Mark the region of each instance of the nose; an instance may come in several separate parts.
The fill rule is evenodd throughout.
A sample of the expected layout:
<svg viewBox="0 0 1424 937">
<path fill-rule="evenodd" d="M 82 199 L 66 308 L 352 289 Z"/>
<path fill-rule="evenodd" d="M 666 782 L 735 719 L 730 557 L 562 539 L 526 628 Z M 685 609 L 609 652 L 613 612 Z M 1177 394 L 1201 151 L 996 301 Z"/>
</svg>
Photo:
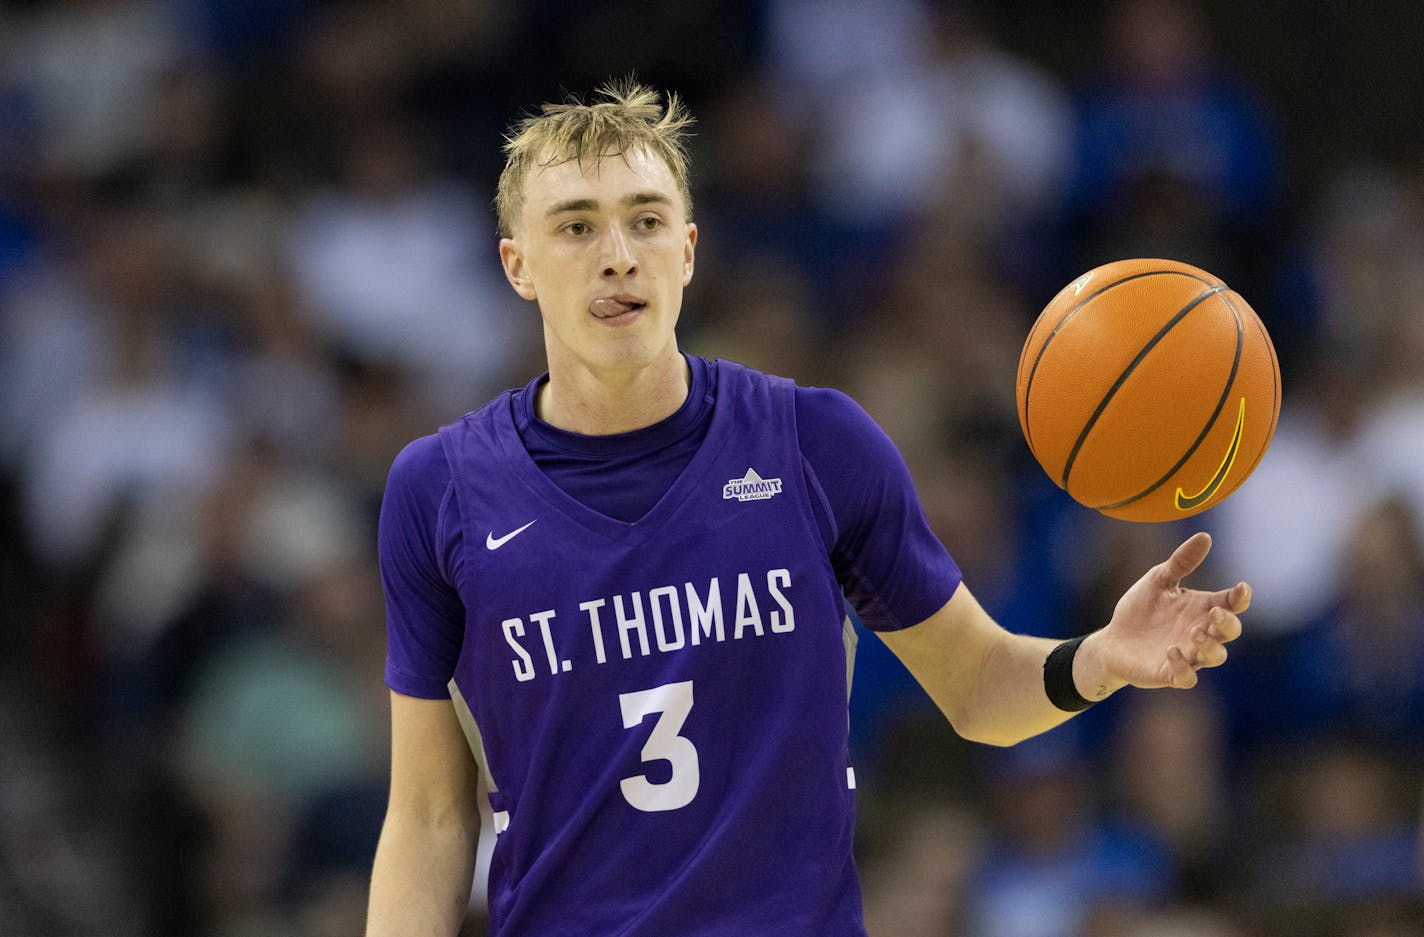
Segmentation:
<svg viewBox="0 0 1424 937">
<path fill-rule="evenodd" d="M 615 227 L 609 233 L 605 240 L 604 277 L 626 277 L 637 271 L 637 261 L 632 252 L 630 241 L 625 232 Z"/>
</svg>

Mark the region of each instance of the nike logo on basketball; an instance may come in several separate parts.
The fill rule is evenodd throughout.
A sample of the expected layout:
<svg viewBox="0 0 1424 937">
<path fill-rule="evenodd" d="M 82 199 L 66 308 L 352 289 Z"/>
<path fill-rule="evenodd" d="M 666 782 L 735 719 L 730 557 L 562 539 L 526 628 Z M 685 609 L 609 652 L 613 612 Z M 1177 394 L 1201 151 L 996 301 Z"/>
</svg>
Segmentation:
<svg viewBox="0 0 1424 937">
<path fill-rule="evenodd" d="M 534 524 L 538 519 L 531 521 L 520 527 L 500 537 L 495 537 L 492 531 L 487 534 L 486 543 L 487 550 L 493 551 L 498 549 Z"/>
<path fill-rule="evenodd" d="M 1174 503 L 1177 508 L 1184 511 L 1196 508 L 1212 497 L 1217 492 L 1232 467 L 1241 442 L 1245 417 L 1245 397 L 1240 402 L 1236 424 L 1233 435 L 1225 455 L 1215 474 L 1200 491 L 1188 496 L 1182 488 L 1178 487 L 1175 493 Z"/>
</svg>

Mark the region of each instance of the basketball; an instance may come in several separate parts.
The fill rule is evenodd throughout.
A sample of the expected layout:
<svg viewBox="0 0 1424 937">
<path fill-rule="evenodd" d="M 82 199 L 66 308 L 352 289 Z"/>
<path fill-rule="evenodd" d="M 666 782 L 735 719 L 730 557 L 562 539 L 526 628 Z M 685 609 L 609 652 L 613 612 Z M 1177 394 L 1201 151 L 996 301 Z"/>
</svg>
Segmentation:
<svg viewBox="0 0 1424 937">
<path fill-rule="evenodd" d="M 1181 262 L 1157 259 L 1128 259 L 1097 267 L 1075 279 L 1050 301 L 1027 336 L 1019 361 L 1016 389 L 1018 416 L 1029 449 L 1048 475 L 1076 501 L 1113 518 L 1141 522 L 1163 522 L 1189 517 L 1221 503 L 1252 473 L 1269 446 L 1277 424 L 1281 398 L 1279 366 L 1269 333 L 1248 303 L 1216 276 Z"/>
</svg>

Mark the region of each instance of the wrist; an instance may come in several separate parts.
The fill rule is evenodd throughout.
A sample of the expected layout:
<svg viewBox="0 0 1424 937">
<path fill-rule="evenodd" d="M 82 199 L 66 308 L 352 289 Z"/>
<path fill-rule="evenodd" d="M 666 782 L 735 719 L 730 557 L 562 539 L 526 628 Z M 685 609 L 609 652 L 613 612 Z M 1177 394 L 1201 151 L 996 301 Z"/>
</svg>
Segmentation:
<svg viewBox="0 0 1424 937">
<path fill-rule="evenodd" d="M 1095 702 L 1082 695 L 1078 690 L 1074 673 L 1076 657 L 1086 637 L 1081 636 L 1059 643 L 1049 652 L 1043 664 L 1043 682 L 1046 696 L 1055 708 L 1064 712 L 1075 713 L 1086 709 Z"/>
<path fill-rule="evenodd" d="M 1074 687 L 1082 697 L 1094 703 L 1101 701 L 1127 685 L 1127 681 L 1112 675 L 1102 653 L 1103 631 L 1098 629 L 1084 637 L 1073 659 L 1072 675 Z"/>
<path fill-rule="evenodd" d="M 1062 642 L 1054 647 L 1046 657 L 1043 667 L 1044 690 L 1049 700 L 1058 710 L 1073 713 L 1080 712 L 1107 697 L 1126 683 L 1110 677 L 1101 659 L 1098 631 Z"/>
</svg>

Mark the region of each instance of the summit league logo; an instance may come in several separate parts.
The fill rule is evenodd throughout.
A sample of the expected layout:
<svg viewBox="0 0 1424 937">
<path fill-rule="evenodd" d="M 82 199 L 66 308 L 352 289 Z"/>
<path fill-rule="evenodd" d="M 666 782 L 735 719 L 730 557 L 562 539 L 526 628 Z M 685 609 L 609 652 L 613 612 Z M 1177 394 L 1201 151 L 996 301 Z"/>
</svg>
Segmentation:
<svg viewBox="0 0 1424 937">
<path fill-rule="evenodd" d="M 723 500 L 735 499 L 740 502 L 766 500 L 782 492 L 782 478 L 763 479 L 755 470 L 749 467 L 744 477 L 730 479 L 723 488 Z"/>
</svg>

